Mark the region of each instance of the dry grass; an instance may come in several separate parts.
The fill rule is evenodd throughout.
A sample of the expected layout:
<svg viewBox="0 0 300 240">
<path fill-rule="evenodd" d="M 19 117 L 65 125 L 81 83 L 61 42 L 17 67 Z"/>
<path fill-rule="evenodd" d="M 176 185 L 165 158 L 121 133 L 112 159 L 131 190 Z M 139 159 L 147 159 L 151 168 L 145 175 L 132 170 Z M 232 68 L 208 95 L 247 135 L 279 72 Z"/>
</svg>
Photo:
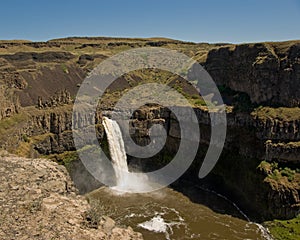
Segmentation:
<svg viewBox="0 0 300 240">
<path fill-rule="evenodd" d="M 262 161 L 258 167 L 259 170 L 264 173 L 266 177 L 265 181 L 270 183 L 275 186 L 280 185 L 278 184 L 288 187 L 297 189 L 298 187 L 299 189 L 300 179 L 300 174 L 297 169 L 292 169 L 288 167 L 280 167 L 278 163 L 276 162 L 270 162 Z"/>
<path fill-rule="evenodd" d="M 300 108 L 297 107 L 293 108 L 281 107 L 277 108 L 267 107 L 260 107 L 251 112 L 252 116 L 257 117 L 264 120 L 268 119 L 276 119 L 282 121 L 292 121 L 299 120 L 300 118 Z"/>
<path fill-rule="evenodd" d="M 4 143 L 8 136 L 12 135 L 22 128 L 23 123 L 27 121 L 29 117 L 30 116 L 25 113 L 21 113 L 14 115 L 11 117 L 3 119 L 0 122 L 0 143 Z"/>
</svg>

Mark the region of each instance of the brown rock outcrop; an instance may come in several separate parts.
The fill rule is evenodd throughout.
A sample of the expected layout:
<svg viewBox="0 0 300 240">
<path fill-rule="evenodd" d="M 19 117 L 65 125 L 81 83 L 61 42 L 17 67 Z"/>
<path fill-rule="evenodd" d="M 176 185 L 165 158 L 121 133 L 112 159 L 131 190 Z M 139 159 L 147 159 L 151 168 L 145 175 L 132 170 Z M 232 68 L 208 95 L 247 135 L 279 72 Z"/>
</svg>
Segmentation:
<svg viewBox="0 0 300 240">
<path fill-rule="evenodd" d="M 20 109 L 20 103 L 18 97 L 14 95 L 12 91 L 11 91 L 5 87 L 0 85 L 0 120 L 11 116 L 14 114 L 18 113 L 18 112 Z"/>
<path fill-rule="evenodd" d="M 88 214 L 90 207 L 84 197 L 77 195 L 77 191 L 74 186 L 65 168 L 45 159 L 29 159 L 12 156 L 6 156 L 2 151 L 0 159 L 0 174 L 1 178 L 0 197 L 0 238 L 4 240 L 7 239 L 65 239 L 80 240 L 103 239 L 105 240 L 142 239 L 142 235 L 133 231 L 130 227 L 125 229 L 117 226 L 111 218 L 103 216 L 95 226 L 90 226 L 89 221 Z"/>
</svg>

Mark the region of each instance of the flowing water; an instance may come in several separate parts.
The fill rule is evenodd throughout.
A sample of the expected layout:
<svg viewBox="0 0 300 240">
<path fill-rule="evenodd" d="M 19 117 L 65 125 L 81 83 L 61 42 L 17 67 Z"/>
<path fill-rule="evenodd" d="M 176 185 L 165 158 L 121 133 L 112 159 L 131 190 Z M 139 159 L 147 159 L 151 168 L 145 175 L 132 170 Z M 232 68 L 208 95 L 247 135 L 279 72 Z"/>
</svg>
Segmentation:
<svg viewBox="0 0 300 240">
<path fill-rule="evenodd" d="M 181 239 L 226 239 L 230 240 L 241 239 L 270 239 L 265 229 L 260 225 L 247 221 L 234 206 L 224 199 L 214 194 L 198 189 L 194 189 L 196 196 L 205 204 L 194 203 L 187 197 L 181 193 L 169 188 L 162 189 L 156 192 L 139 194 L 127 193 L 122 193 L 106 187 L 103 187 L 88 194 L 89 200 L 101 206 L 101 211 L 116 220 L 119 225 L 131 226 L 135 230 L 141 232 L 146 240 Z"/>
<path fill-rule="evenodd" d="M 86 195 L 94 206 L 95 203 L 98 210 L 103 214 L 109 215 L 121 225 L 131 226 L 135 230 L 141 232 L 146 240 L 165 239 L 226 239 L 230 240 L 241 239 L 271 239 L 266 230 L 261 225 L 250 222 L 246 215 L 241 212 L 236 205 L 224 197 L 216 193 L 205 190 L 189 184 L 181 185 L 184 190 L 190 193 L 185 195 L 169 188 L 165 188 L 155 192 L 145 193 L 125 193 L 119 189 L 124 190 L 130 182 L 127 178 L 128 169 L 125 150 L 121 132 L 119 126 L 115 121 L 105 118 L 104 125 L 107 134 L 113 166 L 116 174 L 117 186 L 114 188 L 102 187 Z M 136 180 L 136 184 L 143 184 Z"/>
<path fill-rule="evenodd" d="M 110 154 L 114 169 L 116 177 L 116 181 L 117 187 L 121 187 L 123 185 L 127 184 L 128 169 L 127 162 L 127 158 L 123 140 L 120 128 L 117 122 L 106 117 L 103 117 L 103 123 L 109 144 L 109 148 Z"/>
</svg>

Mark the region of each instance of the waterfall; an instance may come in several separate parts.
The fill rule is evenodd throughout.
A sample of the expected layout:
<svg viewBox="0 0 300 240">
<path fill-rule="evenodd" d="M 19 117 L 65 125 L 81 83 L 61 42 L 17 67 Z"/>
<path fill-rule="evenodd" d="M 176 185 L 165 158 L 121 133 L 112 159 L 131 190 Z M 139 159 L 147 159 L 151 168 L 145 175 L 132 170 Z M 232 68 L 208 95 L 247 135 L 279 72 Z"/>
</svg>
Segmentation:
<svg viewBox="0 0 300 240">
<path fill-rule="evenodd" d="M 128 172 L 127 158 L 123 140 L 121 131 L 119 126 L 117 122 L 106 117 L 103 117 L 103 123 L 105 131 L 106 132 L 109 145 L 109 149 L 112 162 L 116 177 L 116 188 L 121 187 L 126 185 L 127 184 L 129 171 Z"/>
<path fill-rule="evenodd" d="M 127 159 L 122 133 L 119 126 L 117 122 L 113 120 L 103 116 L 103 123 L 105 131 L 107 136 L 109 147 L 110 154 L 112 163 L 116 178 L 116 185 L 111 189 L 121 192 L 145 192 L 145 189 L 149 189 L 149 183 L 147 175 L 141 172 L 136 172 L 133 174 L 128 170 Z"/>
</svg>

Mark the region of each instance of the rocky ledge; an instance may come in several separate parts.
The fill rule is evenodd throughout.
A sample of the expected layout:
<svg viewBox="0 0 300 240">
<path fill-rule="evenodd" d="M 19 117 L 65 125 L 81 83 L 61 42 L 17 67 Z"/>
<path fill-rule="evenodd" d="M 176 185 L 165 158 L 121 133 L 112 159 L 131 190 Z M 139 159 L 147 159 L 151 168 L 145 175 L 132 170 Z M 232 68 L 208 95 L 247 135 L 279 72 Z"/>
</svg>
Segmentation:
<svg viewBox="0 0 300 240">
<path fill-rule="evenodd" d="M 1 178 L 0 185 L 0 239 L 68 239 L 72 240 L 97 239 L 142 239 L 142 235 L 133 231 L 130 227 L 124 228 L 117 227 L 115 223 L 111 218 L 104 216 L 100 217 L 97 223 L 91 221 L 89 214 L 92 214 L 91 208 L 83 196 L 78 195 L 76 190 L 65 168 L 55 163 L 45 159 L 31 159 L 12 156 L 2 152 L 0 158 L 0 174 Z"/>
</svg>

